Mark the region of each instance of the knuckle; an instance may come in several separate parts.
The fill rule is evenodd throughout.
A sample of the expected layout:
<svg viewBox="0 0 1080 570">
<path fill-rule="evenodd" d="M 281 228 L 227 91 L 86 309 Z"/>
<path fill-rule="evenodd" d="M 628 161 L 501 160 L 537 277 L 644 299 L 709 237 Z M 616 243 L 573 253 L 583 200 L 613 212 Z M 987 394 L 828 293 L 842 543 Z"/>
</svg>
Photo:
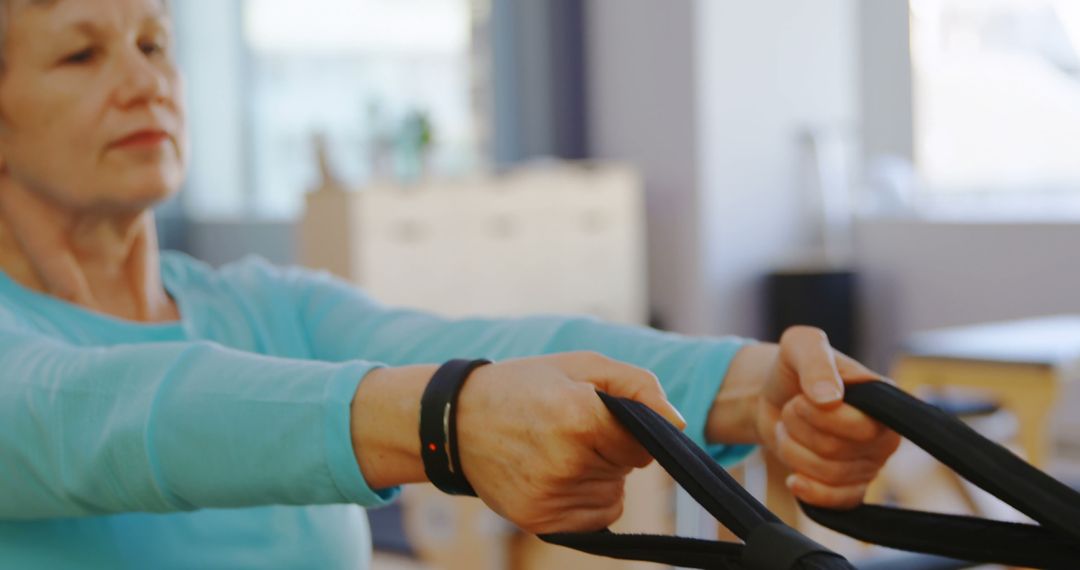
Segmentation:
<svg viewBox="0 0 1080 570">
<path fill-rule="evenodd" d="M 799 494 L 802 499 L 816 505 L 820 505 L 824 506 L 829 504 L 822 490 L 821 485 L 816 483 L 804 482 Z"/>
<path fill-rule="evenodd" d="M 551 477 L 552 481 L 559 485 L 574 481 L 580 478 L 585 471 L 584 462 L 575 454 L 571 454 L 556 464 L 552 466 Z"/>
<path fill-rule="evenodd" d="M 850 508 L 859 505 L 865 493 L 866 485 L 857 485 L 842 487 L 830 485 L 826 482 L 814 482 L 804 489 L 803 497 L 812 503 L 833 508 Z"/>
<path fill-rule="evenodd" d="M 790 442 L 785 440 L 786 441 L 781 442 L 775 451 L 776 456 L 783 463 L 789 467 L 794 468 L 799 464 L 798 458 L 794 451 L 794 449 Z"/>
<path fill-rule="evenodd" d="M 646 467 L 652 463 L 653 458 L 646 450 L 641 450 L 634 458 L 632 466 L 636 468 L 642 468 Z"/>
<path fill-rule="evenodd" d="M 883 466 L 880 464 L 872 462 L 868 462 L 863 465 L 858 483 L 864 483 L 868 484 L 874 481 L 880 473 Z"/>
<path fill-rule="evenodd" d="M 568 384 L 556 390 L 547 391 L 547 396 L 541 404 L 544 420 L 549 423 L 552 429 L 556 431 L 573 431 L 581 428 L 592 414 L 591 401 L 595 396 L 586 384 Z"/>
<path fill-rule="evenodd" d="M 855 507 L 862 503 L 865 497 L 867 486 L 865 485 L 857 485 L 844 490 L 838 498 L 839 506 L 846 508 Z"/>
<path fill-rule="evenodd" d="M 807 423 L 816 424 L 821 422 L 825 414 L 814 405 L 805 394 L 800 394 L 788 402 L 792 408 L 792 413 L 806 421 Z"/>
<path fill-rule="evenodd" d="M 520 482 L 512 500 L 516 502 L 511 504 L 511 512 L 522 518 L 529 519 L 535 518 L 536 510 L 536 505 L 541 505 L 548 497 L 551 493 L 548 491 L 549 486 L 546 481 L 546 477 L 542 474 L 538 474 Z"/>
<path fill-rule="evenodd" d="M 531 502 L 523 499 L 523 500 L 506 506 L 506 511 L 505 515 L 508 520 L 520 528 L 527 529 L 536 528 L 543 524 L 545 518 L 544 514 L 532 506 L 536 502 Z"/>
<path fill-rule="evenodd" d="M 848 482 L 854 473 L 850 466 L 842 463 L 827 461 L 822 461 L 818 466 L 819 477 L 824 483 L 841 484 Z"/>
<path fill-rule="evenodd" d="M 640 382 L 643 388 L 658 395 L 664 396 L 664 391 L 658 376 L 650 370 L 643 368 L 635 367 L 640 376 Z"/>
<path fill-rule="evenodd" d="M 580 351 L 574 353 L 576 357 L 589 364 L 603 364 L 608 362 L 611 360 L 604 355 L 596 351 L 588 350 Z"/>
<path fill-rule="evenodd" d="M 902 443 L 902 437 L 888 429 L 882 436 L 882 440 L 879 444 L 880 458 L 880 463 L 884 464 L 886 460 L 896 452 Z"/>
<path fill-rule="evenodd" d="M 807 456 L 800 456 L 789 451 L 785 457 L 783 453 L 780 454 L 781 459 L 795 472 L 804 474 L 817 481 L 828 484 L 839 484 L 847 475 L 847 471 L 843 463 L 831 461 L 815 455 Z"/>
<path fill-rule="evenodd" d="M 789 428 L 799 424 L 805 419 L 801 411 L 800 397 L 796 397 L 785 403 L 781 409 L 780 417 Z"/>
<path fill-rule="evenodd" d="M 581 435 L 596 430 L 596 406 L 599 401 L 596 396 L 595 392 L 588 384 L 577 384 L 570 387 L 561 402 L 557 403 L 553 412 L 556 416 L 556 421 L 566 433 Z"/>
<path fill-rule="evenodd" d="M 819 438 L 815 446 L 815 452 L 824 457 L 832 459 L 839 459 L 846 455 L 848 451 L 848 446 L 836 437 L 822 434 Z"/>
<path fill-rule="evenodd" d="M 602 520 L 605 527 L 610 526 L 619 520 L 622 516 L 624 509 L 623 502 L 620 500 L 606 508 L 603 515 Z"/>
<path fill-rule="evenodd" d="M 862 418 L 851 422 L 850 431 L 852 439 L 863 444 L 869 444 L 874 442 L 881 436 L 883 429 L 878 423 Z"/>
<path fill-rule="evenodd" d="M 609 504 L 616 504 L 621 505 L 625 498 L 625 489 L 623 481 L 622 479 L 617 482 L 609 486 L 608 495 Z"/>
<path fill-rule="evenodd" d="M 511 519 L 512 524 L 532 534 L 543 534 L 561 531 L 563 526 L 562 517 L 543 516 L 539 515 L 534 518 L 521 520 L 520 521 Z"/>
<path fill-rule="evenodd" d="M 593 489 L 591 500 L 601 508 L 610 508 L 622 503 L 624 498 L 624 490 L 621 483 L 611 482 L 597 487 Z"/>
</svg>

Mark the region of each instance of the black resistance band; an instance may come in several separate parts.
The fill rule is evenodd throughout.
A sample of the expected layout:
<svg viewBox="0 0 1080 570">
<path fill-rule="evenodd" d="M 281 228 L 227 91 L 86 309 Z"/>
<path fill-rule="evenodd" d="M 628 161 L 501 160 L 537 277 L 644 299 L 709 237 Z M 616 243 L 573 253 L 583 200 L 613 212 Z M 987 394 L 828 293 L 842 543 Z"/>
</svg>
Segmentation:
<svg viewBox="0 0 1080 570">
<path fill-rule="evenodd" d="M 982 436 L 952 416 L 882 381 L 848 385 L 844 400 L 915 443 L 961 475 L 1042 524 L 1038 526 L 867 505 L 843 511 L 800 505 L 814 521 L 861 540 L 896 548 L 972 561 L 1056 569 L 1080 569 L 1080 494 L 1049 476 Z M 668 536 L 615 534 L 610 532 L 545 535 L 544 541 L 599 555 L 697 568 L 752 570 L 827 569 L 853 568 L 847 561 L 782 524 L 697 446 L 663 418 L 640 403 L 599 394 L 609 409 L 673 478 L 709 512 L 744 541 L 745 545 Z"/>
<path fill-rule="evenodd" d="M 1001 522 L 971 517 L 939 514 L 869 505 L 863 505 L 852 510 L 838 511 L 802 504 L 803 511 L 816 522 L 858 539 L 895 548 L 979 562 L 1045 568 L 1080 568 L 1080 494 L 1029 464 L 1005 448 L 987 439 L 954 417 L 884 382 L 871 382 L 846 386 L 845 401 L 908 439 L 969 481 L 997 497 L 1042 525 Z"/>
<path fill-rule="evenodd" d="M 807 538 L 784 524 L 755 499 L 705 452 L 666 420 L 641 403 L 599 393 L 605 405 L 673 478 L 711 514 L 744 541 L 745 545 L 735 543 L 670 536 L 635 534 L 619 534 L 603 531 L 595 533 L 542 535 L 543 540 L 589 553 L 621 559 L 640 560 L 691 568 L 729 570 L 849 570 L 853 568 L 844 558 Z"/>
</svg>

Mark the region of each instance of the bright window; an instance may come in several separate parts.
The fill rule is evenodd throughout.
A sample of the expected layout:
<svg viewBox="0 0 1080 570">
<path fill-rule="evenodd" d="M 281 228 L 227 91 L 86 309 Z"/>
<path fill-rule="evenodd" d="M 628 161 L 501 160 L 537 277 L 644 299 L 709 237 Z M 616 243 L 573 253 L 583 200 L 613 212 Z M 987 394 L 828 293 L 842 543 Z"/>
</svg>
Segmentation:
<svg viewBox="0 0 1080 570">
<path fill-rule="evenodd" d="M 914 75 L 916 164 L 926 188 L 937 194 L 962 195 L 1031 196 L 1040 195 L 1080 197 L 1080 0 L 911 0 L 912 59 Z"/>
<path fill-rule="evenodd" d="M 453 174 L 474 169 L 484 147 L 487 68 L 485 55 L 487 0 L 185 0 L 181 23 L 187 25 L 188 74 L 191 78 L 194 165 L 186 208 L 193 217 L 295 218 L 301 212 L 304 192 L 313 189 L 319 179 L 314 149 L 316 136 L 324 139 L 332 167 L 347 184 L 364 184 L 379 174 L 389 177 L 416 176 L 422 173 Z M 408 143 L 420 124 L 431 142 L 421 159 L 408 160 Z"/>
</svg>

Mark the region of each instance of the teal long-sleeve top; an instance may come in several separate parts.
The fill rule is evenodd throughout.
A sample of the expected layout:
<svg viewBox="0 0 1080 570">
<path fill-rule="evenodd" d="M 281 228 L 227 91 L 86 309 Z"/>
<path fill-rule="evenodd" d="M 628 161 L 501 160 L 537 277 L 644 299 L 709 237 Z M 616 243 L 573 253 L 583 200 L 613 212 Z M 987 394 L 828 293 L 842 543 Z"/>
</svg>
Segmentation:
<svg viewBox="0 0 1080 570">
<path fill-rule="evenodd" d="M 181 321 L 165 324 L 135 323 L 108 317 L 24 288 L 0 272 L 0 568 L 367 568 L 370 563 L 370 536 L 365 510 L 392 501 L 398 489 L 370 489 L 358 467 L 350 436 L 350 402 L 361 380 L 375 367 L 438 362 L 457 357 L 503 358 L 576 350 L 594 350 L 653 370 L 688 422 L 688 434 L 703 446 L 706 415 L 733 355 L 744 343 L 738 339 L 697 339 L 571 317 L 448 320 L 421 312 L 383 306 L 342 281 L 300 269 L 281 269 L 252 258 L 216 270 L 179 253 L 164 252 L 161 261 L 163 284 L 180 308 Z M 711 446 L 710 451 L 722 462 L 736 461 L 748 451 L 745 446 Z"/>
</svg>

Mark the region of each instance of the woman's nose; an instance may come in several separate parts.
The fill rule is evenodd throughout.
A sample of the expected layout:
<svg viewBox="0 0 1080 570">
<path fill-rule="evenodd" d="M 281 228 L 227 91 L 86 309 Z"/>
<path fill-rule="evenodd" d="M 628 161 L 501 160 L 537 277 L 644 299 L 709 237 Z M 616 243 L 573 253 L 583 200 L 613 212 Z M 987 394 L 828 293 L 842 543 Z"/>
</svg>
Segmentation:
<svg viewBox="0 0 1080 570">
<path fill-rule="evenodd" d="M 168 77 L 164 70 L 155 65 L 141 50 L 135 49 L 121 56 L 119 64 L 119 76 L 115 92 L 118 105 L 125 107 L 146 103 L 167 97 L 170 89 Z"/>
</svg>

